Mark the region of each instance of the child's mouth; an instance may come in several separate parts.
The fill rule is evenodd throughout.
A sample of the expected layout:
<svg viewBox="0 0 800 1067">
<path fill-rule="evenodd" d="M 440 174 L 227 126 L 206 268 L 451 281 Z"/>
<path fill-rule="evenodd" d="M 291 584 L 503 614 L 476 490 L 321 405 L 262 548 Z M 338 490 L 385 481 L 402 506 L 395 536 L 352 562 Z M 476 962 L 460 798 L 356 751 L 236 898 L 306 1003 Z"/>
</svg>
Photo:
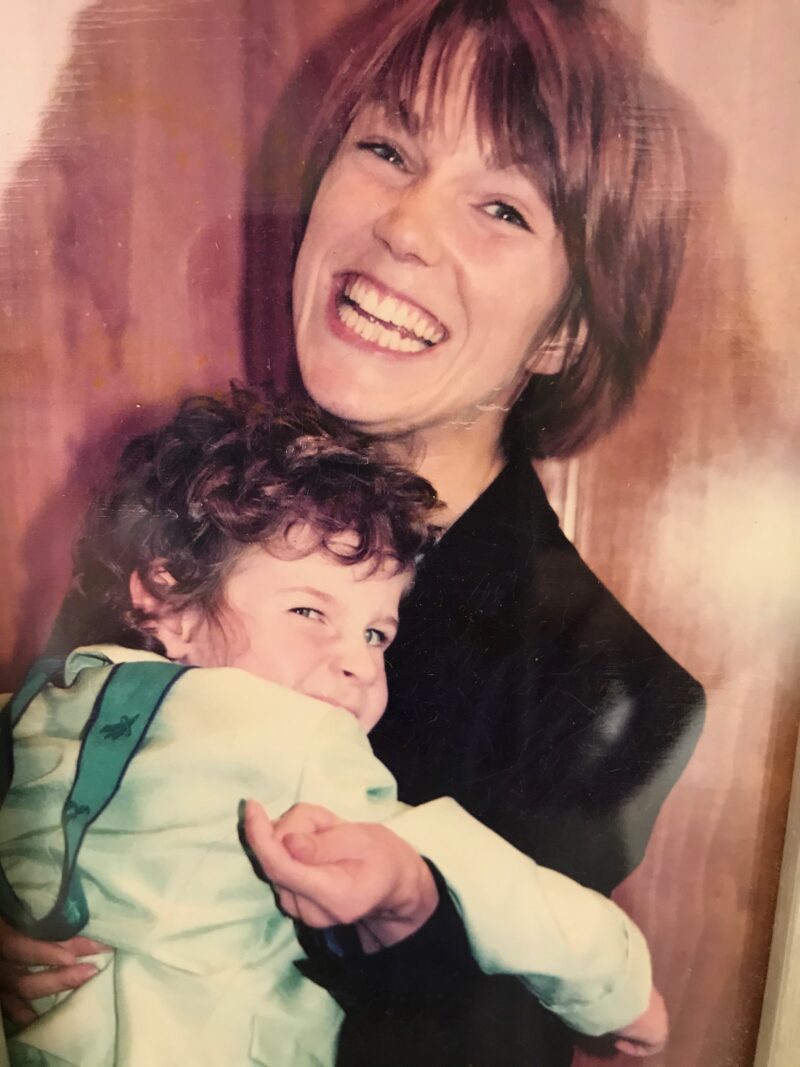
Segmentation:
<svg viewBox="0 0 800 1067">
<path fill-rule="evenodd" d="M 352 715 L 357 719 L 359 718 L 359 713 L 357 709 L 327 695 L 315 693 L 306 693 L 306 695 L 329 705 L 340 708 Z"/>
</svg>

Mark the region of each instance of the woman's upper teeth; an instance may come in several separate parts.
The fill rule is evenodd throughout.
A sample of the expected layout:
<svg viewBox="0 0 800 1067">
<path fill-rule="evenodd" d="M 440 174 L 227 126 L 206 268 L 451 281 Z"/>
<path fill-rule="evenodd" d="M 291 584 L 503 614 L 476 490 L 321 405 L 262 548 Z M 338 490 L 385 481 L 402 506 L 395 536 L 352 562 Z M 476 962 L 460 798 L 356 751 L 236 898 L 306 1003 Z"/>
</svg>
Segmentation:
<svg viewBox="0 0 800 1067">
<path fill-rule="evenodd" d="M 430 345 L 437 343 L 445 337 L 445 331 L 437 321 L 416 306 L 394 296 L 381 292 L 361 276 L 354 276 L 346 284 L 342 293 L 348 300 L 366 314 L 388 327 L 394 326 Z"/>
</svg>

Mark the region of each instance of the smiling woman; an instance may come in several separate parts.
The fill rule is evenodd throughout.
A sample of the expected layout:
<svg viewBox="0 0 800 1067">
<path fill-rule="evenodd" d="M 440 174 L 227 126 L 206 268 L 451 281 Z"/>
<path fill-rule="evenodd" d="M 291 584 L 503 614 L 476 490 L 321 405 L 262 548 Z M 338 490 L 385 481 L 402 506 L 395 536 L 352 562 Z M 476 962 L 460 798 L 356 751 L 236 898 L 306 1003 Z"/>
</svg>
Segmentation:
<svg viewBox="0 0 800 1067">
<path fill-rule="evenodd" d="M 627 34 L 603 7 L 588 0 L 405 0 L 369 6 L 358 37 L 337 47 L 334 79 L 308 139 L 292 303 L 298 368 L 306 391 L 321 407 L 374 434 L 433 482 L 445 504 L 446 535 L 429 555 L 403 608 L 399 633 L 387 655 L 390 709 L 371 737 L 376 751 L 398 777 L 402 798 L 419 803 L 446 791 L 518 848 L 584 883 L 609 893 L 640 862 L 661 804 L 692 752 L 702 721 L 703 691 L 626 612 L 588 569 L 561 532 L 530 464 L 531 457 L 568 455 L 610 427 L 630 404 L 661 336 L 677 283 L 687 225 L 682 141 L 664 90 L 642 68 Z M 339 1051 L 342 1065 L 409 1064 L 561 1067 L 572 1058 L 572 1043 L 563 1030 L 504 979 L 465 978 L 465 965 L 431 932 L 421 948 L 353 963 L 310 941 L 311 972 L 349 1007 Z M 434 956 L 440 980 L 434 994 L 420 982 Z"/>
<path fill-rule="evenodd" d="M 449 414 L 460 413 L 485 444 L 500 421 L 505 445 L 519 437 L 526 451 L 539 456 L 568 454 L 608 429 L 631 400 L 658 342 L 674 295 L 683 253 L 686 219 L 684 150 L 667 91 L 642 68 L 622 27 L 599 3 L 516 0 L 495 4 L 408 1 L 390 9 L 377 6 L 366 31 L 344 59 L 309 139 L 294 290 L 295 338 L 304 385 L 320 403 L 344 414 L 349 388 L 362 390 L 345 417 L 366 422 L 387 387 L 399 389 L 393 430 L 442 422 L 449 406 L 442 394 L 454 392 Z M 334 345 L 323 319 L 341 319 L 341 297 L 349 274 L 365 275 L 379 294 L 386 290 L 431 315 L 446 333 L 431 360 L 409 361 L 383 380 L 384 365 L 335 371 L 336 359 L 347 360 L 347 345 Z M 436 399 L 427 417 L 408 400 L 409 379 L 418 372 L 420 393 Z M 493 407 L 488 419 L 481 418 L 481 403 L 505 408 L 507 419 Z M 375 427 L 392 412 L 377 410 Z M 410 424 L 403 424 L 403 403 L 408 403 Z"/>
<path fill-rule="evenodd" d="M 426 124 L 422 119 L 424 96 L 418 96 L 405 123 L 374 104 L 359 112 L 319 186 L 297 262 L 294 287 L 295 334 L 301 374 L 308 392 L 325 408 L 373 433 L 414 433 L 429 449 L 448 450 L 447 440 L 469 428 L 469 440 L 494 456 L 493 475 L 502 464 L 499 442 L 505 417 L 533 371 L 558 370 L 559 366 L 543 367 L 540 344 L 564 300 L 569 275 L 562 237 L 532 177 L 518 166 L 499 167 L 480 140 L 471 93 L 474 56 L 466 48 L 455 56 L 454 83 L 442 109 Z M 536 288 L 522 294 L 520 282 L 536 277 Z"/>
</svg>

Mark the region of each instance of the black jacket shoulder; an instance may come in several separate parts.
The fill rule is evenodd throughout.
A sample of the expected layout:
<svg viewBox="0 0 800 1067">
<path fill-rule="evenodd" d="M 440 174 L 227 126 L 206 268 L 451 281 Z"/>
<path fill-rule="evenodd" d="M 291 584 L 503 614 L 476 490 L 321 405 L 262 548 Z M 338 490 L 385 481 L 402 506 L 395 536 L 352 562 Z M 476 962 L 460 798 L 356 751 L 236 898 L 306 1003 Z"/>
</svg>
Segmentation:
<svg viewBox="0 0 800 1067">
<path fill-rule="evenodd" d="M 372 739 L 377 753 L 397 776 L 402 798 L 416 804 L 449 793 L 485 823 L 537 860 L 607 893 L 640 862 L 660 805 L 686 764 L 702 726 L 704 699 L 701 686 L 647 633 L 591 571 L 562 532 L 530 463 L 512 463 L 447 534 L 425 563 L 403 612 L 399 636 L 388 656 L 390 705 Z"/>
</svg>

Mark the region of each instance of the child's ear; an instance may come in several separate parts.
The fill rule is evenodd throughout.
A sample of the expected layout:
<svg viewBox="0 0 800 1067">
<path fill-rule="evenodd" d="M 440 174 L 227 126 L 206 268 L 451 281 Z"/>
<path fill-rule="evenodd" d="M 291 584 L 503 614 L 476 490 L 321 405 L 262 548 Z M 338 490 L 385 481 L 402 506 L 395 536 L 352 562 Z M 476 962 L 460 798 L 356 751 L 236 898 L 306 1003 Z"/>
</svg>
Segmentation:
<svg viewBox="0 0 800 1067">
<path fill-rule="evenodd" d="M 134 608 L 152 616 L 158 616 L 164 611 L 164 602 L 158 598 L 145 586 L 139 570 L 134 570 L 130 576 L 129 581 L 129 592 L 131 603 Z M 162 582 L 166 585 L 174 584 L 174 579 L 162 564 L 154 565 L 147 569 L 150 571 L 149 577 L 157 582 Z"/>
<path fill-rule="evenodd" d="M 193 662 L 191 653 L 197 620 L 197 610 L 192 608 L 174 610 L 168 607 L 166 602 L 153 594 L 143 581 L 138 569 L 130 574 L 129 589 L 132 606 L 146 614 L 148 618 L 143 627 L 163 644 L 169 659 L 184 662 Z M 157 562 L 150 565 L 150 575 L 153 582 L 169 587 L 176 581 L 163 564 Z"/>
</svg>

